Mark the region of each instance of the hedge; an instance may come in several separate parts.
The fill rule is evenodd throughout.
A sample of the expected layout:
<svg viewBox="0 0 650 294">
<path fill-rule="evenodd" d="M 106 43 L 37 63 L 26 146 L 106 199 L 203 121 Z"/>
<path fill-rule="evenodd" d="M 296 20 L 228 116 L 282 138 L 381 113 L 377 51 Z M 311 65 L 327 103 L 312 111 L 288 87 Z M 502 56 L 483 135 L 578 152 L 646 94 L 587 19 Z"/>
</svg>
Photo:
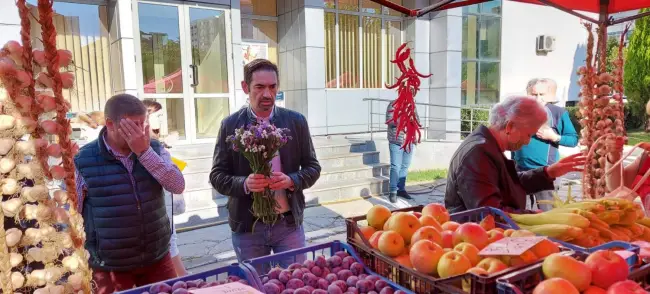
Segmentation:
<svg viewBox="0 0 650 294">
<path fill-rule="evenodd" d="M 489 109 L 485 108 L 478 108 L 475 107 L 471 108 L 461 108 L 461 135 L 463 138 L 470 134 L 474 130 L 480 125 L 486 125 L 489 117 Z"/>
<path fill-rule="evenodd" d="M 645 122 L 645 117 L 641 117 L 632 115 L 631 107 L 626 103 L 624 107 L 625 125 L 626 130 L 633 130 L 638 129 L 643 127 Z M 570 118 L 575 128 L 579 136 L 580 134 L 581 126 L 579 122 L 579 118 L 575 115 L 579 110 L 578 106 L 573 107 L 567 107 L 565 108 L 569 113 Z"/>
</svg>

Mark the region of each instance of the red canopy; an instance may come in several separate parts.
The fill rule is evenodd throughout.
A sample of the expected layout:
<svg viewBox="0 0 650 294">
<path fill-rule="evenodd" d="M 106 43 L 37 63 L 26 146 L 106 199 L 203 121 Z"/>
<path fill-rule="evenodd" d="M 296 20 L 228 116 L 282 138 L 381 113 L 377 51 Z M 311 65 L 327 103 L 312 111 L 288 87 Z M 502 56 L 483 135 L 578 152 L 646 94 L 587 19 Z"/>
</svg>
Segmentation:
<svg viewBox="0 0 650 294">
<path fill-rule="evenodd" d="M 567 9 L 597 13 L 601 13 L 601 2 L 610 2 L 607 6 L 607 13 L 611 14 L 616 13 L 640 9 L 650 7 L 650 0 L 610 0 L 606 1 L 596 0 L 549 0 L 545 1 L 535 0 L 517 0 L 515 1 L 544 5 L 550 5 L 548 2 L 552 3 Z"/>
</svg>

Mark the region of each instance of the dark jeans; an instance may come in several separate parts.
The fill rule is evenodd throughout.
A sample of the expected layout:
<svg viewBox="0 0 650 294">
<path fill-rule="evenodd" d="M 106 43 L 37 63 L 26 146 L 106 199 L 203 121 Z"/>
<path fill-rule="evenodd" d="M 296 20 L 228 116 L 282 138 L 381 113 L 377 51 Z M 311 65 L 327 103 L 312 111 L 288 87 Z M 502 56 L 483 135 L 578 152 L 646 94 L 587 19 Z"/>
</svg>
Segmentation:
<svg viewBox="0 0 650 294">
<path fill-rule="evenodd" d="M 401 145 L 389 143 L 390 159 L 390 173 L 389 192 L 394 193 L 398 191 L 405 191 L 405 184 L 412 156 L 414 150 L 414 146 L 412 145 L 409 152 L 401 149 Z"/>
<path fill-rule="evenodd" d="M 256 222 L 254 232 L 248 233 L 232 233 L 232 242 L 235 252 L 240 263 L 245 260 L 269 255 L 273 252 L 275 254 L 286 251 L 306 247 L 304 229 L 302 225 L 296 226 L 292 216 L 283 217 L 281 216 L 274 225 L 269 224 L 265 224 L 261 221 Z M 303 263 L 305 259 L 304 253 L 300 255 L 284 258 L 279 261 L 279 267 L 286 268 L 293 263 Z M 267 273 L 271 267 L 270 263 L 255 268 L 261 273 Z"/>
</svg>

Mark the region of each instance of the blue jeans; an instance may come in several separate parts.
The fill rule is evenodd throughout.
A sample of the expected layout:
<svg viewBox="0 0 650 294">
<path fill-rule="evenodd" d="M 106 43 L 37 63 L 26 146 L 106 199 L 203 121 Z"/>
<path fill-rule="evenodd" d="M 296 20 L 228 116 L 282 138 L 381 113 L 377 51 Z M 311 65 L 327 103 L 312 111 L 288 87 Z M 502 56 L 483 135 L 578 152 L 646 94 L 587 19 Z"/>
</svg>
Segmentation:
<svg viewBox="0 0 650 294">
<path fill-rule="evenodd" d="M 392 143 L 389 143 L 390 159 L 390 170 L 389 193 L 395 193 L 399 191 L 405 191 L 405 184 L 414 148 L 412 144 L 409 152 L 401 149 L 401 145 Z"/>
<path fill-rule="evenodd" d="M 274 225 L 269 224 L 265 224 L 261 221 L 257 222 L 253 232 L 243 233 L 232 232 L 232 241 L 235 252 L 240 263 L 245 260 L 252 259 L 269 255 L 273 252 L 275 254 L 293 249 L 302 248 L 306 246 L 304 229 L 302 225 L 296 226 L 292 217 L 280 217 Z M 301 254 L 296 256 L 292 256 L 278 260 L 278 264 L 265 264 L 260 266 L 256 266 L 256 270 L 260 273 L 266 273 L 274 266 L 278 265 L 283 268 L 286 268 L 294 262 L 303 264 L 306 255 Z"/>
</svg>

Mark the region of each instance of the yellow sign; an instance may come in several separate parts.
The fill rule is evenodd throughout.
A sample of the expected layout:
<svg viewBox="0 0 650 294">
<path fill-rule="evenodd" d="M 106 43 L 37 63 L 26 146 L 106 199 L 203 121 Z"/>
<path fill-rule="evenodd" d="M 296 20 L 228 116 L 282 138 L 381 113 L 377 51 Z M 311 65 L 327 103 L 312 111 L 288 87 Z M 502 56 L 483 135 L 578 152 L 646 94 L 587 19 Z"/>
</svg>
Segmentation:
<svg viewBox="0 0 650 294">
<path fill-rule="evenodd" d="M 174 157 L 171 157 L 173 163 L 178 167 L 180 171 L 183 171 L 187 164 L 186 162 L 181 160 Z"/>
</svg>

